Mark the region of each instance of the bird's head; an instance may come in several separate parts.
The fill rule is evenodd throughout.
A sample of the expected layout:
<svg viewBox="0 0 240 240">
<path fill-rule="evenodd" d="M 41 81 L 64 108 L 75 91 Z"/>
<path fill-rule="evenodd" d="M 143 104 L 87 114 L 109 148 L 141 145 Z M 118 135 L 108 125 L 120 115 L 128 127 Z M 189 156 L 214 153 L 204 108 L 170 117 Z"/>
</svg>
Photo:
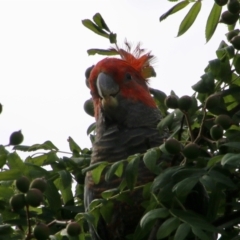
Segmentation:
<svg viewBox="0 0 240 240">
<path fill-rule="evenodd" d="M 142 54 L 143 51 L 138 44 L 133 54 L 122 49 L 117 50 L 121 57 L 122 58 L 106 58 L 98 62 L 91 70 L 88 80 L 93 100 L 96 122 L 100 121 L 106 125 L 118 125 L 128 127 L 150 126 L 154 120 L 159 122 L 159 113 L 156 104 L 149 91 L 147 78 L 155 75 L 154 69 L 151 65 L 151 61 L 153 57 L 150 53 Z"/>
</svg>

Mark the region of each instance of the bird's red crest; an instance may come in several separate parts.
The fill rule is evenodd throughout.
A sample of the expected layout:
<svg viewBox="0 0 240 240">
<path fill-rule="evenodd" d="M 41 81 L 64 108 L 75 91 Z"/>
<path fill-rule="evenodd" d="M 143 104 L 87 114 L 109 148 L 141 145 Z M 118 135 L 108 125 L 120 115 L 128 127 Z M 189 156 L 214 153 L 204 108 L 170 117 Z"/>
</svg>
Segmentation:
<svg viewBox="0 0 240 240">
<path fill-rule="evenodd" d="M 156 76 L 156 74 L 152 65 L 153 60 L 154 62 L 155 57 L 149 52 L 146 53 L 145 49 L 142 49 L 140 43 L 138 44 L 137 45 L 133 51 L 132 52 L 132 47 L 130 43 L 126 41 L 124 43 L 126 49 L 118 48 L 114 49 L 118 52 L 122 59 L 129 63 L 131 66 L 139 72 L 140 72 L 143 78 L 147 80 L 147 78 L 154 77 Z"/>
</svg>

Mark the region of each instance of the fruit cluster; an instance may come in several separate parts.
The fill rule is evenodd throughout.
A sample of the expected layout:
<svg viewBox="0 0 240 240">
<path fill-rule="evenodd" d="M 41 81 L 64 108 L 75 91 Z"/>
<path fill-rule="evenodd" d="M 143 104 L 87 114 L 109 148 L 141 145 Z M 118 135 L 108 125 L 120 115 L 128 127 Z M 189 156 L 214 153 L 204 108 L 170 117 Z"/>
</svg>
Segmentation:
<svg viewBox="0 0 240 240">
<path fill-rule="evenodd" d="M 43 193 L 46 189 L 47 187 L 47 183 L 45 179 L 41 178 L 37 178 L 35 179 L 30 183 L 29 179 L 25 176 L 21 176 L 21 177 L 17 179 L 15 183 L 16 187 L 21 193 L 19 193 L 13 196 L 10 200 L 10 204 L 13 211 L 17 211 L 21 209 L 25 206 L 28 205 L 34 207 L 38 207 L 41 203 L 43 200 Z"/>
<path fill-rule="evenodd" d="M 192 141 L 187 144 L 183 147 L 183 145 L 177 140 L 173 138 L 169 139 L 165 142 L 165 148 L 169 154 L 177 154 L 181 152 L 185 158 L 190 159 L 194 159 L 198 157 L 200 153 L 200 148 L 198 144 L 194 141 Z M 220 140 L 223 136 L 224 130 L 226 130 L 230 128 L 233 123 L 233 122 L 230 116 L 225 114 L 218 114 L 220 115 L 216 116 L 214 120 L 210 129 L 210 135 L 211 139 L 208 140 L 212 141 L 216 141 Z M 176 109 L 180 109 L 185 115 L 186 116 L 189 110 L 192 106 L 193 99 L 189 96 L 184 96 L 180 98 L 174 95 L 171 95 L 165 98 L 165 105 L 169 108 Z M 215 105 L 216 104 L 214 98 L 218 96 L 214 95 L 211 95 L 208 99 L 207 103 L 206 104 L 206 108 L 211 108 L 212 102 L 214 102 L 213 105 Z"/>
<path fill-rule="evenodd" d="M 25 176 L 21 176 L 15 181 L 15 185 L 17 189 L 21 192 L 14 195 L 10 200 L 10 204 L 12 211 L 17 212 L 22 209 L 26 206 L 38 207 L 43 201 L 43 194 L 47 187 L 47 183 L 45 179 L 41 178 L 38 178 L 34 179 L 31 183 L 30 180 Z M 47 225 L 43 223 L 38 223 L 35 227 L 33 231 L 33 235 L 37 240 L 41 240 L 48 239 L 49 235 L 50 235 L 50 231 Z"/>
</svg>

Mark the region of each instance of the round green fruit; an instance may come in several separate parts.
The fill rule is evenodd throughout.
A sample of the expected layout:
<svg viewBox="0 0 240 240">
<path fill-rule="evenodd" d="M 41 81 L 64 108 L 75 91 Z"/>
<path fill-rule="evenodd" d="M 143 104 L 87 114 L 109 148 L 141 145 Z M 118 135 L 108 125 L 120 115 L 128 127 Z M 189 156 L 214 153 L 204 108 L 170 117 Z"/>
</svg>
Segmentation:
<svg viewBox="0 0 240 240">
<path fill-rule="evenodd" d="M 26 197 L 26 203 L 31 206 L 34 207 L 38 207 L 41 203 L 43 200 L 43 194 L 39 189 L 31 188 L 33 189 L 29 189 L 29 190 L 26 194 L 25 199 Z"/>
<path fill-rule="evenodd" d="M 214 125 L 210 130 L 210 134 L 212 138 L 212 139 L 216 140 L 220 140 L 218 139 L 222 138 L 223 134 L 223 128 L 219 125 Z"/>
<path fill-rule="evenodd" d="M 221 18 L 219 22 L 222 23 L 229 25 L 232 25 L 236 23 L 239 17 L 239 15 L 237 14 L 232 14 L 231 12 L 227 11 L 226 11 L 222 13 Z"/>
<path fill-rule="evenodd" d="M 80 227 L 79 223 L 75 222 L 72 222 L 68 224 L 66 230 L 67 230 L 67 234 L 70 236 L 75 237 L 73 236 L 77 236 L 79 235 L 81 231 L 81 227 Z"/>
<path fill-rule="evenodd" d="M 24 176 L 21 176 L 21 177 L 17 179 L 15 183 L 16 187 L 20 192 L 25 193 L 29 190 L 29 188 L 30 182 L 28 178 Z"/>
<path fill-rule="evenodd" d="M 223 6 L 227 4 L 228 0 L 215 0 L 215 3 L 220 6 Z"/>
<path fill-rule="evenodd" d="M 240 29 L 236 29 L 234 30 L 233 30 L 227 33 L 226 36 L 228 41 L 231 42 L 232 38 L 238 35 L 240 31 L 238 30 Z"/>
<path fill-rule="evenodd" d="M 207 109 L 211 109 L 214 108 L 220 104 L 221 99 L 221 95 L 217 93 L 218 94 L 213 94 L 208 97 L 206 101 L 206 105 Z"/>
<path fill-rule="evenodd" d="M 36 225 L 33 231 L 33 233 L 34 237 L 38 240 L 45 240 L 49 238 L 50 232 L 50 231 L 47 225 L 42 223 L 40 223 Z"/>
<path fill-rule="evenodd" d="M 227 6 L 229 12 L 233 14 L 238 14 L 240 10 L 240 4 L 238 0 L 229 0 Z"/>
<path fill-rule="evenodd" d="M 224 129 L 226 130 L 229 129 L 232 124 L 232 120 L 228 115 L 223 114 L 219 115 L 215 120 L 215 123 L 219 125 Z"/>
<path fill-rule="evenodd" d="M 189 143 L 189 144 L 185 146 L 183 150 L 183 154 L 186 158 L 190 159 L 194 159 L 198 157 L 200 153 L 200 150 L 198 145 L 194 143 Z"/>
<path fill-rule="evenodd" d="M 9 144 L 12 145 L 18 145 L 22 143 L 23 139 L 24 138 L 22 132 L 21 134 L 21 130 L 19 131 L 13 132 L 10 136 Z"/>
<path fill-rule="evenodd" d="M 231 42 L 234 48 L 238 50 L 240 50 L 240 36 L 236 35 L 238 36 L 233 37 L 231 40 Z"/>
<path fill-rule="evenodd" d="M 12 210 L 16 212 L 23 208 L 24 208 L 26 201 L 25 203 L 25 198 L 24 194 L 20 193 L 21 194 L 17 194 L 12 197 L 9 202 Z"/>
<path fill-rule="evenodd" d="M 179 108 L 178 107 L 178 100 L 176 96 L 172 95 L 168 96 L 165 100 L 165 104 L 168 108 L 173 109 Z"/>
<path fill-rule="evenodd" d="M 92 66 L 87 68 L 85 72 L 85 76 L 87 80 L 88 79 L 90 75 L 92 70 L 94 67 L 94 65 L 92 65 Z"/>
<path fill-rule="evenodd" d="M 91 98 L 87 100 L 86 100 L 84 104 L 84 109 L 87 114 L 93 117 L 94 117 L 94 107 L 92 98 Z"/>
<path fill-rule="evenodd" d="M 42 193 L 45 192 L 45 191 L 47 187 L 47 183 L 45 179 L 41 178 L 38 178 L 34 179 L 31 183 L 30 187 L 31 189 L 34 188 L 40 190 Z"/>
<path fill-rule="evenodd" d="M 178 140 L 174 139 L 168 139 L 165 143 L 165 149 L 166 149 L 168 153 L 173 154 L 177 154 L 181 151 L 182 147 L 181 143 Z"/>
<path fill-rule="evenodd" d="M 190 96 L 184 95 L 186 96 L 181 96 L 183 97 L 179 98 L 178 102 L 178 106 L 180 110 L 184 111 L 188 111 L 191 107 L 192 103 L 192 98 Z"/>
</svg>

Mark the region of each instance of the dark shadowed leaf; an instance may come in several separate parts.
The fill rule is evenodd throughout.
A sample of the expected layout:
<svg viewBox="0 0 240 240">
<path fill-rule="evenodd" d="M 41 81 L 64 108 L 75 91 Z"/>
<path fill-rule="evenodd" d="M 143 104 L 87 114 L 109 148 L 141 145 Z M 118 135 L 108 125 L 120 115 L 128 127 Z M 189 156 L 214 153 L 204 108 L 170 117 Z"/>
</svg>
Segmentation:
<svg viewBox="0 0 240 240">
<path fill-rule="evenodd" d="M 125 170 L 126 181 L 129 188 L 131 191 L 134 187 L 136 182 L 137 177 L 138 167 L 140 159 L 140 155 L 136 155 L 132 157 Z"/>
<path fill-rule="evenodd" d="M 190 177 L 192 178 L 187 178 L 178 183 L 173 187 L 172 191 L 176 192 L 177 196 L 187 196 L 188 194 L 193 188 L 197 183 L 199 179 L 198 177 Z"/>
<path fill-rule="evenodd" d="M 157 208 L 159 209 L 155 209 L 151 210 L 145 214 L 142 218 L 140 222 L 141 227 L 144 228 L 145 228 L 148 223 L 153 220 L 160 218 L 165 218 L 169 216 L 169 212 L 168 209 L 162 208 Z"/>
<path fill-rule="evenodd" d="M 234 188 L 236 187 L 235 185 L 230 178 L 226 176 L 218 171 L 214 170 L 211 170 L 208 174 L 209 176 L 217 182 L 221 183 L 230 188 Z M 225 157 L 223 157 L 222 162 L 224 158 Z"/>
<path fill-rule="evenodd" d="M 221 13 L 222 7 L 215 3 L 214 4 L 208 17 L 206 26 L 205 33 L 206 41 L 208 42 L 211 38 L 215 31 L 219 21 Z"/>
<path fill-rule="evenodd" d="M 168 219 L 159 227 L 159 228 L 157 232 L 157 239 L 161 239 L 165 238 L 171 234 L 172 232 L 178 228 L 180 222 L 178 218 L 173 217 Z"/>
<path fill-rule="evenodd" d="M 196 19 L 199 13 L 201 8 L 201 3 L 202 5 L 201 1 L 198 1 L 194 3 L 192 7 L 184 18 L 180 25 L 177 36 L 181 36 L 183 34 L 189 29 Z"/>
<path fill-rule="evenodd" d="M 191 229 L 189 225 L 187 223 L 183 223 L 180 225 L 179 226 L 175 234 L 174 239 L 175 240 L 185 240 L 187 236 Z"/>
<path fill-rule="evenodd" d="M 206 233 L 201 230 L 201 228 L 192 227 L 192 231 L 199 239 L 204 240 L 212 240 L 213 239 L 212 236 L 208 236 Z"/>
<path fill-rule="evenodd" d="M 183 2 L 178 3 L 174 6 L 161 16 L 159 20 L 160 20 L 160 22 L 165 19 L 172 14 L 173 14 L 186 7 L 189 3 L 189 1 L 181 1 Z"/>
<path fill-rule="evenodd" d="M 174 209 L 170 211 L 182 221 L 186 223 L 192 227 L 197 228 L 198 228 L 209 231 L 214 232 L 216 231 L 216 228 L 210 223 L 200 215 L 193 213 L 194 212 L 179 210 Z"/>
<path fill-rule="evenodd" d="M 112 218 L 113 212 L 114 208 L 113 210 L 114 205 L 112 201 L 106 201 L 108 202 L 104 202 L 103 206 L 100 208 L 100 212 L 103 218 L 106 222 L 107 223 L 109 223 L 110 222 Z"/>
</svg>

